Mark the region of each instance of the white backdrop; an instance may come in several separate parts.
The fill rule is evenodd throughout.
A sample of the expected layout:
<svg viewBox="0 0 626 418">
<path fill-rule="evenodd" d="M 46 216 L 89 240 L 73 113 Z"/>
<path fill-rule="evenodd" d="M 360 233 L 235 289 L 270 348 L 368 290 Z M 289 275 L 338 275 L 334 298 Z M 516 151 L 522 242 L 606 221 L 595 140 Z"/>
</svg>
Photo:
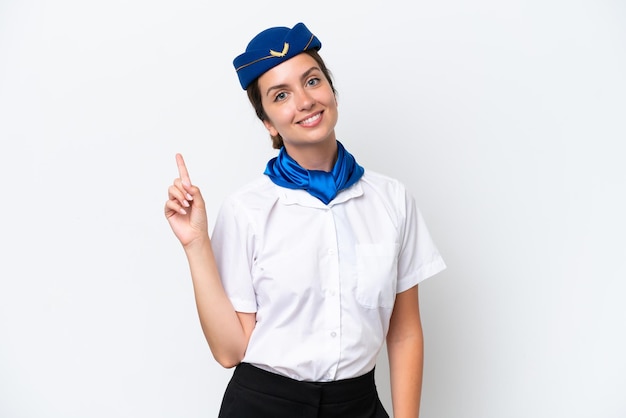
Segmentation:
<svg viewBox="0 0 626 418">
<path fill-rule="evenodd" d="M 341 109 L 337 135 L 363 166 L 402 179 L 415 196 L 449 269 L 420 286 L 426 345 L 422 418 L 626 417 L 626 283 L 626 174 L 623 143 L 626 138 L 626 5 L 620 0 L 439 1 L 269 2 L 150 1 L 0 0 L 0 215 L 0 416 L 4 418 L 214 417 L 230 373 L 213 360 L 199 328 L 185 257 L 162 215 L 167 187 L 176 175 L 174 153 L 184 153 L 193 179 L 206 195 L 212 220 L 226 194 L 260 174 L 274 150 L 239 86 L 231 62 L 255 33 L 269 26 L 305 23 L 323 42 L 322 54 L 335 76 Z M 384 404 L 390 404 L 383 357 L 377 372 Z"/>
</svg>

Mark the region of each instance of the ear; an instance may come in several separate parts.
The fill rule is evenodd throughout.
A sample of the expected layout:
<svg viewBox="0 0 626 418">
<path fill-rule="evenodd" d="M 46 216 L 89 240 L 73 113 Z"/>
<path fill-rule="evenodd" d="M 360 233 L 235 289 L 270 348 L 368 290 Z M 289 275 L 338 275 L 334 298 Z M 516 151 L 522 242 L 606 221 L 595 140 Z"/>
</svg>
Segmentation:
<svg viewBox="0 0 626 418">
<path fill-rule="evenodd" d="M 270 120 L 264 120 L 263 123 L 265 127 L 268 131 L 271 136 L 275 136 L 278 135 L 278 132 L 274 127 Z"/>
</svg>

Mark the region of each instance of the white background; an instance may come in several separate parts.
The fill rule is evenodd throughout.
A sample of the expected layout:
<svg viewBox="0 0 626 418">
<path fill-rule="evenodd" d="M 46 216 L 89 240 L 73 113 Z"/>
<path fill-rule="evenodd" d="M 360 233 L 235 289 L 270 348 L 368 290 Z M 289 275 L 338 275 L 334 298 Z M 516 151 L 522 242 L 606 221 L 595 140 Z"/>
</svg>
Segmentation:
<svg viewBox="0 0 626 418">
<path fill-rule="evenodd" d="M 421 285 L 421 303 L 427 344 L 422 418 L 626 417 L 626 221 L 624 145 L 626 138 L 626 4 L 618 0 L 443 1 L 263 2 L 158 1 L 0 0 L 0 215 L 0 418 L 215 417 L 229 374 L 213 360 L 200 329 L 184 254 L 162 215 L 167 187 L 176 175 L 174 153 L 184 153 L 193 179 L 204 191 L 212 220 L 226 194 L 259 175 L 275 152 L 240 87 L 231 63 L 252 36 L 266 27 L 304 22 L 323 42 L 321 53 L 335 77 L 340 103 L 339 138 L 363 166 L 402 179 L 415 196 L 449 269 Z M 385 405 L 390 404 L 383 357 L 376 374 Z"/>
</svg>

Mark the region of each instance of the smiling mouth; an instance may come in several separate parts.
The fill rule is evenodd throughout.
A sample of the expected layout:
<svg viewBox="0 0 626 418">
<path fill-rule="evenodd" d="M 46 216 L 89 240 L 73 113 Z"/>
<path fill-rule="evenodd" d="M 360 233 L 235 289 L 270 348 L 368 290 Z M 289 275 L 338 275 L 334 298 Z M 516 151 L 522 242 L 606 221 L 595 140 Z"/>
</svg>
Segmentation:
<svg viewBox="0 0 626 418">
<path fill-rule="evenodd" d="M 306 126 L 312 125 L 316 123 L 321 117 L 322 112 L 321 114 L 321 112 L 299 122 L 298 123 L 299 125 Z"/>
</svg>

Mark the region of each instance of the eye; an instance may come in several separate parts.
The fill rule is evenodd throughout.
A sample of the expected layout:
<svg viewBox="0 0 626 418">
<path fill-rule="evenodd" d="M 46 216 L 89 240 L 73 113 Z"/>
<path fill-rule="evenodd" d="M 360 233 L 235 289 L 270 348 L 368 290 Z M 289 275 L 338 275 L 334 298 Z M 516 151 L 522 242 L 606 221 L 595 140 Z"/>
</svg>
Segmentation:
<svg viewBox="0 0 626 418">
<path fill-rule="evenodd" d="M 287 96 L 288 95 L 284 92 L 279 92 L 281 93 L 276 94 L 274 98 L 274 100 L 275 102 L 285 100 Z"/>
<path fill-rule="evenodd" d="M 320 83 L 321 82 L 320 78 L 316 77 L 311 77 L 313 78 L 308 79 L 306 84 L 308 85 L 306 86 L 314 86 Z"/>
</svg>

